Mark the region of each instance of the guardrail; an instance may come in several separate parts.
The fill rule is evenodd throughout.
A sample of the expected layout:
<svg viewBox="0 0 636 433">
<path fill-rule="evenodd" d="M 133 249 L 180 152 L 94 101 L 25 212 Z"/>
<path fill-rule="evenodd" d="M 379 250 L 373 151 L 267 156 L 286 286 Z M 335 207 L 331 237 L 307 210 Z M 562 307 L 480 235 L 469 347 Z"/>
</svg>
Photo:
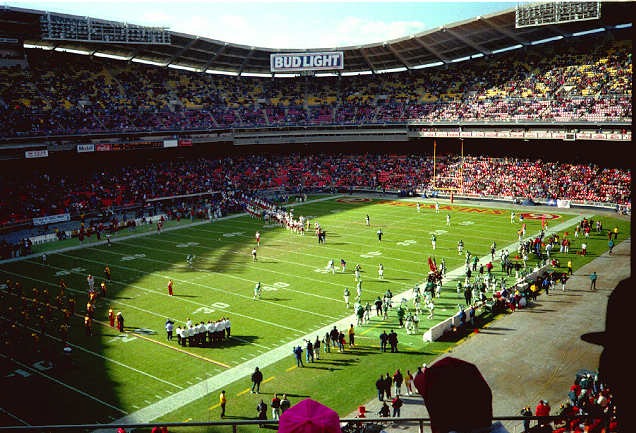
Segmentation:
<svg viewBox="0 0 636 433">
<path fill-rule="evenodd" d="M 201 431 L 200 427 L 208 427 L 203 431 L 226 432 L 237 433 L 241 431 L 238 427 L 245 426 L 256 426 L 263 425 L 272 429 L 278 429 L 278 420 L 224 420 L 211 422 L 188 422 L 168 423 L 134 424 L 119 425 L 91 424 L 48 425 L 32 426 L 0 426 L 0 433 L 5 431 L 31 433 L 66 432 L 64 433 L 102 431 L 115 432 L 120 426 L 127 432 L 137 429 L 146 429 L 150 431 L 154 426 L 172 427 L 183 427 L 190 429 L 195 433 Z M 340 418 L 340 427 L 350 433 L 361 433 L 365 432 L 364 426 L 372 424 L 404 430 L 415 430 L 419 433 L 426 433 L 432 431 L 430 427 L 431 419 L 422 417 L 404 418 L 385 417 L 387 418 Z M 530 427 L 537 425 L 540 418 L 555 424 L 561 423 L 564 418 L 557 416 L 541 417 L 533 416 L 529 417 L 517 416 L 497 417 L 492 417 L 493 423 L 499 422 L 513 425 L 511 433 L 521 433 L 523 429 L 523 421 L 530 421 Z M 601 422 L 608 427 L 610 418 L 606 417 Z M 605 432 L 610 430 L 606 427 Z"/>
</svg>

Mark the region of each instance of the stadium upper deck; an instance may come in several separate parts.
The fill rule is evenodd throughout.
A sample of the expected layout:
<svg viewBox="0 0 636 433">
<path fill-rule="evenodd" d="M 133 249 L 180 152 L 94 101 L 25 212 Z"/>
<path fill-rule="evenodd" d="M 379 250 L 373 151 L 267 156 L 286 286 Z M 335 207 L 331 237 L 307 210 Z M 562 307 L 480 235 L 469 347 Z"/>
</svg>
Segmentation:
<svg viewBox="0 0 636 433">
<path fill-rule="evenodd" d="M 490 56 L 512 47 L 530 47 L 537 42 L 555 38 L 568 38 L 599 28 L 609 30 L 618 27 L 631 26 L 633 2 L 601 2 L 600 18 L 548 25 L 515 28 L 515 8 L 500 12 L 446 25 L 439 28 L 394 40 L 359 46 L 335 48 L 344 53 L 344 64 L 343 75 L 370 71 L 374 73 L 394 69 L 413 70 L 428 65 L 450 65 L 458 59 Z M 4 6 L 0 6 L 0 37 L 14 38 L 21 43 L 44 46 L 49 48 L 79 50 L 92 54 L 104 53 L 133 61 L 151 61 L 164 66 L 181 66 L 200 71 L 221 71 L 232 74 L 270 74 L 270 54 L 297 51 L 274 48 L 270 49 L 242 45 L 174 32 L 166 32 L 169 43 L 135 44 L 62 40 L 44 40 L 42 32 L 41 21 L 43 17 L 50 16 L 62 19 L 85 19 L 76 16 Z M 107 21 L 91 18 L 93 24 L 110 24 Z M 316 46 L 314 51 L 325 50 Z"/>
</svg>

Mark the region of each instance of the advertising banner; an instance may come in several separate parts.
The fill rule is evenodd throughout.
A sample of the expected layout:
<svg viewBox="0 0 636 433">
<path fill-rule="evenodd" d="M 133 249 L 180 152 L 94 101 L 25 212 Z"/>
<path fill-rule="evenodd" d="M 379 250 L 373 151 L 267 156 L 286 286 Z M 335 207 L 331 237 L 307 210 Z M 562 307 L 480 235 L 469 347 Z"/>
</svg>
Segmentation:
<svg viewBox="0 0 636 433">
<path fill-rule="evenodd" d="M 340 51 L 338 52 L 318 52 L 296 53 L 276 53 L 270 55 L 270 68 L 271 72 L 296 72 L 307 71 L 344 69 L 344 53 Z"/>
</svg>

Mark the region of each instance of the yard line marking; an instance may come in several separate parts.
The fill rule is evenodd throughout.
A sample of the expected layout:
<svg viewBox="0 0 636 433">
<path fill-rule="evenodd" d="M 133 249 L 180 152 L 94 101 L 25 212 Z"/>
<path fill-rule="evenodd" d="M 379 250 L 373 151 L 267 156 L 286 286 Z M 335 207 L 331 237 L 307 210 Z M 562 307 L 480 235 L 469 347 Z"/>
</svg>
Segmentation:
<svg viewBox="0 0 636 433">
<path fill-rule="evenodd" d="M 141 334 L 133 332 L 135 336 L 139 338 L 150 341 L 154 343 L 173 350 L 183 353 L 201 360 L 221 366 L 225 368 L 230 368 L 232 367 L 219 361 L 216 361 L 206 357 L 190 352 L 184 350 L 177 347 L 172 346 L 160 341 L 155 340 Z M 190 384 L 193 383 L 189 381 L 186 383 Z"/>
<path fill-rule="evenodd" d="M 183 354 L 217 364 L 218 362 L 213 361 L 209 359 L 193 353 L 169 346 L 166 346 Z M 24 275 L 9 271 L 4 271 L 5 273 L 9 274 L 26 279 L 28 279 L 42 283 L 48 284 L 48 282 Z M 165 317 L 165 316 L 140 308 L 124 303 L 119 304 L 124 305 L 132 309 L 136 309 L 155 316 L 161 317 Z M 156 344 L 163 344 L 163 343 L 149 338 L 139 334 L 133 334 L 137 337 Z M 67 288 L 67 291 L 78 293 L 84 293 L 81 291 Z M 110 326 L 103 322 L 95 320 L 95 322 L 101 324 L 105 326 Z M 75 317 L 82 317 L 84 316 L 79 316 L 76 312 Z"/>
<path fill-rule="evenodd" d="M 81 346 L 66 341 L 65 344 L 89 354 L 133 371 L 137 373 L 171 386 L 175 387 L 179 389 L 183 389 L 183 387 L 160 378 L 131 366 L 125 364 L 121 362 L 92 351 Z M 64 340 L 45 332 L 44 335 L 59 342 L 64 342 Z M 18 322 L 18 325 L 32 331 L 37 332 L 37 330 Z M 93 321 L 105 325 L 105 323 L 95 320 Z M 75 317 L 83 317 L 80 315 L 76 314 Z M 0 318 L 7 318 L 4 316 L 0 315 Z"/>
<path fill-rule="evenodd" d="M 128 414 L 128 412 L 122 409 L 100 399 L 94 396 L 71 385 L 67 384 L 62 381 L 43 372 L 37 369 L 31 367 L 2 353 L 0 353 L 0 357 L 8 360 L 18 365 L 22 368 L 31 372 L 42 376 L 64 387 L 82 395 L 101 404 L 119 412 L 123 414 Z"/>
<path fill-rule="evenodd" d="M 215 291 L 216 292 L 229 293 L 239 297 L 252 300 L 253 296 L 244 295 L 240 293 L 230 292 L 226 289 L 212 287 L 208 285 L 197 283 L 193 280 L 185 280 L 167 275 L 155 273 L 150 273 L 134 268 L 118 265 L 119 268 L 131 270 L 147 275 L 155 275 L 166 280 L 171 279 L 177 282 L 188 284 Z M 333 320 L 338 319 L 335 317 L 310 311 L 288 305 L 281 305 L 277 302 L 261 299 L 257 302 L 266 303 L 281 308 L 290 309 L 305 314 L 311 314 Z M 249 316 L 243 315 L 239 313 L 217 308 L 219 311 L 223 311 L 233 315 L 264 323 L 273 326 L 278 327 L 299 333 L 304 331 Z M 170 296 L 166 293 L 132 284 L 128 283 L 125 285 L 163 296 L 168 297 Z M 82 260 L 89 263 L 102 264 L 101 262 L 82 257 L 63 254 L 59 255 L 77 260 Z M 176 296 L 175 298 L 182 302 L 190 303 L 194 305 L 207 307 L 208 305 Z M 171 263 L 154 259 L 144 258 L 138 260 L 145 260 L 170 265 Z M 118 256 L 126 256 L 124 254 L 106 250 L 104 251 L 98 251 L 114 254 Z M 37 260 L 30 260 L 31 263 L 40 264 Z M 116 281 L 114 283 L 123 284 Z"/>
<path fill-rule="evenodd" d="M 21 423 L 27 426 L 30 426 L 31 424 L 15 415 L 5 409 L 1 407 L 0 408 L 0 412 L 1 412 Z"/>
<path fill-rule="evenodd" d="M 216 275 L 223 275 L 224 277 L 246 282 L 252 284 L 256 282 L 255 280 L 247 279 L 234 274 L 224 273 L 194 267 L 196 271 Z M 171 250 L 138 244 L 119 242 L 123 245 L 153 251 L 157 251 L 165 255 L 167 254 L 172 255 L 175 253 Z M 317 298 L 331 300 L 337 300 L 337 299 L 312 292 L 300 291 L 285 287 L 278 290 L 284 290 L 308 296 L 312 296 Z M 317 284 L 326 284 L 340 287 L 343 283 L 330 282 L 323 279 L 317 279 L 306 276 L 299 276 L 299 278 L 313 282 Z M 169 265 L 175 264 L 164 260 L 159 260 L 146 257 L 141 257 L 137 260 L 141 261 L 144 260 Z M 288 276 L 287 273 L 276 271 L 272 269 L 263 269 L 262 271 L 277 275 Z M 287 261 L 286 263 L 293 264 L 297 266 L 302 266 L 314 270 L 316 266 L 296 263 Z M 175 244 L 179 243 L 173 241 L 158 239 L 153 239 L 153 241 L 160 241 Z M 126 256 L 126 254 L 113 251 L 106 251 L 112 254 Z M 222 290 L 208 286 L 204 287 L 215 290 Z M 234 254 L 242 254 L 244 253 L 233 251 Z M 126 266 L 117 266 L 126 269 Z M 190 278 L 189 283 L 195 280 Z M 237 293 L 234 293 L 239 296 L 244 296 Z M 333 316 L 328 319 L 335 319 Z M 137 272 L 146 272 L 140 270 Z M 291 308 L 289 305 L 285 308 Z M 136 270 L 138 268 L 131 268 Z M 277 261 L 282 262 L 282 260 Z"/>
<path fill-rule="evenodd" d="M 238 313 L 220 309 L 219 310 L 230 314 L 266 324 L 271 326 L 278 327 L 297 333 L 301 333 L 304 331 L 293 328 Z M 165 293 L 129 283 L 125 283 L 117 281 L 113 281 L 112 283 L 125 285 L 131 287 L 154 294 L 161 296 L 170 297 Z M 168 315 L 161 314 L 119 301 L 111 303 L 121 305 L 144 312 L 151 315 L 164 318 Z M 209 288 L 209 286 L 175 278 L 171 278 L 167 276 L 160 276 L 166 280 L 171 279 L 175 281 L 198 286 L 205 288 Z M 183 298 L 177 296 L 172 298 L 178 299 L 179 301 L 189 303 L 200 307 L 202 306 L 206 307 L 209 305 Z M 77 260 L 83 260 L 90 263 L 102 263 L 97 261 L 80 257 L 67 255 L 59 253 L 59 255 Z M 50 283 L 46 281 L 40 280 L 27 276 L 22 276 L 32 280 L 55 286 L 55 283 Z M 119 267 L 139 272 L 149 276 L 147 272 L 124 266 Z M 46 266 L 35 260 L 29 260 L 29 262 L 40 266 Z M 66 289 L 78 293 L 85 294 L 86 292 L 80 290 L 70 289 Z M 258 302 L 265 302 L 274 305 L 280 305 L 271 301 L 261 300 Z M 49 268 L 58 269 L 62 270 L 63 268 L 50 265 L 45 265 Z M 238 294 L 236 296 L 252 299 L 252 297 Z M 291 308 L 306 313 L 311 313 L 304 310 L 295 308 Z M 22 275 L 7 271 L 3 271 L 18 276 Z M 107 297 L 102 299 L 111 300 Z M 81 274 L 80 273 L 71 271 L 73 273 Z M 258 345 L 257 342 L 252 344 Z"/>
<path fill-rule="evenodd" d="M 48 254 L 54 254 L 61 252 L 72 251 L 97 246 L 102 246 L 107 244 L 107 240 L 91 242 L 89 240 L 86 245 L 80 244 L 47 251 Z M 126 235 L 120 238 L 115 237 L 110 239 L 114 242 L 118 241 L 137 238 L 146 236 L 157 235 L 154 226 L 146 231 Z M 193 222 L 186 224 L 163 228 L 161 233 L 184 229 L 201 225 L 211 224 L 210 220 L 204 220 Z M 42 252 L 37 252 L 30 255 L 23 256 L 7 259 L 0 260 L 0 264 L 10 263 L 20 261 L 39 256 Z M 296 207 L 318 202 L 326 201 L 341 197 L 343 195 L 335 195 L 327 197 L 320 198 L 300 203 L 293 203 Z M 245 212 L 224 216 L 213 221 L 224 221 L 250 215 Z"/>
</svg>

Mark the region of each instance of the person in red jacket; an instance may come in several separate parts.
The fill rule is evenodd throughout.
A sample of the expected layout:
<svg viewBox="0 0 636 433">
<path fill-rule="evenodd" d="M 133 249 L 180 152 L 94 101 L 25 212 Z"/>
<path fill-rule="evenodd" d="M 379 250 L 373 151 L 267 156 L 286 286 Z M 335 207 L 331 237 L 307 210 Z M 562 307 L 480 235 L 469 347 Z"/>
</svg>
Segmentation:
<svg viewBox="0 0 636 433">
<path fill-rule="evenodd" d="M 535 409 L 535 416 L 540 417 L 546 417 L 550 416 L 550 412 L 551 408 L 547 400 L 540 400 L 538 404 Z M 538 425 L 543 426 L 549 424 L 549 420 L 545 418 L 538 418 Z"/>
</svg>

